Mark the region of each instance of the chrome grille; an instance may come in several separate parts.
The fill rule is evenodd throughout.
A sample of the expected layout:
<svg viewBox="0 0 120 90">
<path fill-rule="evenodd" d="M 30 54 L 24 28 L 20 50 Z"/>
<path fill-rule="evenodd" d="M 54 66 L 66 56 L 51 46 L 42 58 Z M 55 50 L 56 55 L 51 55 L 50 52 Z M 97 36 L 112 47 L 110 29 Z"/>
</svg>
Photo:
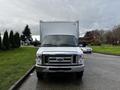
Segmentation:
<svg viewBox="0 0 120 90">
<path fill-rule="evenodd" d="M 76 55 L 43 55 L 43 64 L 46 65 L 70 65 L 76 63 Z"/>
</svg>

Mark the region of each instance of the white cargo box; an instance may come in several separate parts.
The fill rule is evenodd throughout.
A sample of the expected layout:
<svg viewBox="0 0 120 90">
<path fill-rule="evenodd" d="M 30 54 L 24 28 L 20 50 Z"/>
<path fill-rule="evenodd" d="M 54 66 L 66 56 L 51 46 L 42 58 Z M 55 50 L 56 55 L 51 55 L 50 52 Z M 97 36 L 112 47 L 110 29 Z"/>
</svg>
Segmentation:
<svg viewBox="0 0 120 90">
<path fill-rule="evenodd" d="M 79 36 L 79 22 L 77 21 L 73 22 L 59 21 L 53 21 L 49 22 L 45 21 L 40 21 L 40 39 L 42 43 L 44 37 L 48 35 L 74 35 L 78 40 Z"/>
</svg>

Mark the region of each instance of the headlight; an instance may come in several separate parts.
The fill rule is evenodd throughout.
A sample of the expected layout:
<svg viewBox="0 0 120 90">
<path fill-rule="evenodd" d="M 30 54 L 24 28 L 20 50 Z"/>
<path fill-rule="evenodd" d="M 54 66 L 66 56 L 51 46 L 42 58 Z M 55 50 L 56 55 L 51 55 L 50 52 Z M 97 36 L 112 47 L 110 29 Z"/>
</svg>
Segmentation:
<svg viewBox="0 0 120 90">
<path fill-rule="evenodd" d="M 92 51 L 92 48 L 88 48 L 88 50 Z"/>
<path fill-rule="evenodd" d="M 92 48 L 90 48 L 91 50 L 92 52 Z"/>
<path fill-rule="evenodd" d="M 84 64 L 84 62 L 83 55 L 77 55 L 77 58 L 78 64 Z"/>
<path fill-rule="evenodd" d="M 42 63 L 42 55 L 37 55 L 36 58 L 36 64 L 37 64 L 41 65 Z"/>
</svg>

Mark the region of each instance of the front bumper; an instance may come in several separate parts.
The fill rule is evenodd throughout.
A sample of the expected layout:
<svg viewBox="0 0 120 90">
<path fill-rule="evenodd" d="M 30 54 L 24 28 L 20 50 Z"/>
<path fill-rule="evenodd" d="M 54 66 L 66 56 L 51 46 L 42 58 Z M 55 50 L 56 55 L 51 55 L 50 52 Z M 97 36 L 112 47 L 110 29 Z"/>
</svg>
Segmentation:
<svg viewBox="0 0 120 90">
<path fill-rule="evenodd" d="M 92 51 L 83 51 L 83 53 L 92 53 Z"/>
<path fill-rule="evenodd" d="M 92 50 L 82 50 L 84 54 L 85 53 L 92 53 Z"/>
<path fill-rule="evenodd" d="M 39 72 L 79 72 L 84 71 L 84 65 L 72 66 L 44 66 L 36 65 L 36 71 Z"/>
</svg>

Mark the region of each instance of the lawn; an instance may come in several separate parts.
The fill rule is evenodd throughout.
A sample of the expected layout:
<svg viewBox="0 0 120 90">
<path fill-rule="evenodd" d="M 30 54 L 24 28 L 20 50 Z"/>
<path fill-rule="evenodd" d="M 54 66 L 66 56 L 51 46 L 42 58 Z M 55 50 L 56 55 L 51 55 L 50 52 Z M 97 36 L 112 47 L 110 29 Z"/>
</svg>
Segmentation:
<svg viewBox="0 0 120 90">
<path fill-rule="evenodd" d="M 37 49 L 29 47 L 21 47 L 23 48 L 19 48 L 14 50 L 4 51 L 0 51 L 0 90 L 8 90 L 10 87 L 12 85 L 22 76 L 26 73 L 26 71 L 30 69 L 35 62 L 35 54 L 37 50 Z"/>
<path fill-rule="evenodd" d="M 120 46 L 106 45 L 102 45 L 100 46 L 90 46 L 93 48 L 93 52 L 101 53 L 115 55 L 120 55 Z"/>
</svg>

